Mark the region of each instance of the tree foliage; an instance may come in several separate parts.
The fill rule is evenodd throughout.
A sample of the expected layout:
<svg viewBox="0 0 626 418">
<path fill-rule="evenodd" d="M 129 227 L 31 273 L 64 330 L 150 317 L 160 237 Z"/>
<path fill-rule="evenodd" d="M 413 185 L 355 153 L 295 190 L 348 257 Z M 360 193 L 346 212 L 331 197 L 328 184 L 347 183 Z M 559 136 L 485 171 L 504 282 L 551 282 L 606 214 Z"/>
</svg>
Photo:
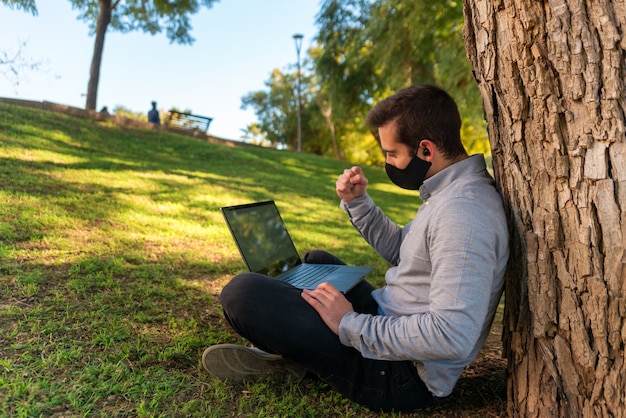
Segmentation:
<svg viewBox="0 0 626 418">
<path fill-rule="evenodd" d="M 246 134 L 257 143 L 269 142 L 272 147 L 295 149 L 297 145 L 297 96 L 295 92 L 297 80 L 297 72 L 286 74 L 276 68 L 265 83 L 269 91 L 253 91 L 242 98 L 242 109 L 252 108 L 257 117 L 258 122 L 248 127 Z M 310 73 L 301 77 L 302 115 L 302 129 L 306 134 L 306 142 L 302 145 L 305 152 L 322 155 L 326 155 L 326 142 L 324 126 L 321 115 L 315 102 L 315 85 L 312 73 Z M 262 134 L 264 140 L 260 140 L 259 134 Z"/>
<path fill-rule="evenodd" d="M 202 6 L 211 7 L 217 0 L 191 0 L 179 1 L 157 0 L 70 0 L 74 9 L 79 10 L 79 17 L 88 23 L 91 31 L 95 36 L 94 50 L 90 70 L 86 104 L 86 109 L 94 110 L 96 106 L 100 69 L 106 32 L 109 28 L 122 33 L 138 30 L 142 30 L 153 35 L 165 31 L 169 40 L 181 44 L 191 44 L 195 41 L 191 34 L 190 16 L 199 11 Z"/>
<path fill-rule="evenodd" d="M 21 9 L 34 15 L 37 15 L 38 12 L 36 6 L 35 0 L 0 0 L 5 5 L 12 9 Z"/>
<path fill-rule="evenodd" d="M 295 110 L 295 98 L 292 92 L 295 82 L 294 77 L 285 74 L 276 68 L 272 73 L 269 80 L 265 83 L 270 91 L 260 91 L 252 92 L 242 98 L 242 109 L 252 108 L 257 116 L 259 129 L 264 133 L 267 140 L 276 147 L 295 146 L 295 140 L 290 140 L 291 135 L 295 130 L 294 126 L 289 126 L 291 121 L 295 119 L 296 115 Z"/>
<path fill-rule="evenodd" d="M 30 70 L 34 71 L 40 68 L 42 64 L 24 55 L 24 49 L 26 46 L 26 41 L 21 41 L 16 50 L 0 50 L 0 73 L 16 87 L 19 85 L 19 75 L 25 70 Z M 35 0 L 0 0 L 1 3 L 12 9 L 21 9 L 34 15 L 38 15 Z"/>
<path fill-rule="evenodd" d="M 110 29 L 123 33 L 139 30 L 155 35 L 165 30 L 169 41 L 181 44 L 193 44 L 194 39 L 191 35 L 191 28 L 190 17 L 199 11 L 202 6 L 210 7 L 218 0 L 197 0 L 177 1 L 155 0 L 150 1 L 140 0 L 70 0 L 74 8 L 80 11 L 79 18 L 88 23 L 92 34 L 96 33 L 98 20 L 101 16 L 103 7 L 111 12 Z"/>
<path fill-rule="evenodd" d="M 335 118 L 342 119 L 349 116 L 355 112 L 361 113 L 367 109 L 378 88 L 376 66 L 369 51 L 374 46 L 368 35 L 367 30 L 369 23 L 369 3 L 364 0 L 349 0 L 343 1 L 327 0 L 322 3 L 322 8 L 317 17 L 319 32 L 316 39 L 319 47 L 315 56 L 315 69 L 319 77 L 322 93 L 332 108 Z"/>
<path fill-rule="evenodd" d="M 133 119 L 144 122 L 148 122 L 147 112 L 140 112 L 134 111 L 122 105 L 118 105 L 113 108 L 113 114 L 124 117 L 129 119 Z"/>
<path fill-rule="evenodd" d="M 432 83 L 442 86 L 454 97 L 464 118 L 463 140 L 469 151 L 489 153 L 489 149 L 479 92 L 474 82 L 470 64 L 464 53 L 462 2 L 454 0 L 441 2 L 389 0 L 324 0 L 316 18 L 319 31 L 315 38 L 316 44 L 306 52 L 312 63 L 305 105 L 309 124 L 303 126 L 303 149 L 312 152 L 307 142 L 318 140 L 314 144 L 315 152 L 359 162 L 379 163 L 383 161 L 382 153 L 375 153 L 375 139 L 363 124 L 364 115 L 377 101 L 399 89 L 417 83 Z M 267 84 L 269 91 L 252 93 L 248 96 L 264 97 L 264 108 L 254 108 L 258 115 L 289 116 L 291 109 L 295 87 L 284 84 L 295 78 L 283 75 L 280 97 L 274 97 L 273 78 Z M 288 135 L 288 130 L 281 133 L 277 130 L 282 122 L 274 120 L 272 133 L 267 132 L 263 123 L 259 126 L 271 143 L 282 135 Z M 325 133 L 322 138 L 312 135 L 311 128 Z M 281 112 L 275 113 L 271 106 L 281 106 Z"/>
<path fill-rule="evenodd" d="M 0 50 L 0 73 L 17 88 L 20 83 L 20 76 L 22 76 L 25 71 L 37 71 L 42 67 L 42 63 L 29 57 L 24 54 L 24 49 L 27 44 L 24 40 L 18 46 L 16 50 Z"/>
</svg>

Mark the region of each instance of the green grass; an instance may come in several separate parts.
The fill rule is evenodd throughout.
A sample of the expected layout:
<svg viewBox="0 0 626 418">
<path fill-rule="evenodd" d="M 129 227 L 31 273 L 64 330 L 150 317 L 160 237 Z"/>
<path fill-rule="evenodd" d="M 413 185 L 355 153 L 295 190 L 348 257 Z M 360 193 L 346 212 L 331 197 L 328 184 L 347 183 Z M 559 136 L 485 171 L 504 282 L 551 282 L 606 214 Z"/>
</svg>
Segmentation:
<svg viewBox="0 0 626 418">
<path fill-rule="evenodd" d="M 351 264 L 367 263 L 375 267 L 369 278 L 380 285 L 387 265 L 367 246 L 339 208 L 334 186 L 337 175 L 351 164 L 330 159 L 246 146 L 232 147 L 168 133 L 134 129 L 0 103 L 0 416 L 137 416 L 141 417 L 306 416 L 367 416 L 370 412 L 344 399 L 323 384 L 308 380 L 298 385 L 268 381 L 236 389 L 211 378 L 201 369 L 200 356 L 205 347 L 214 343 L 241 342 L 222 319 L 217 296 L 222 286 L 244 267 L 218 209 L 222 206 L 274 198 L 301 252 L 324 247 Z M 381 168 L 364 167 L 371 184 L 368 191 L 388 214 L 402 224 L 413 218 L 418 200 L 415 194 L 392 187 Z"/>
</svg>

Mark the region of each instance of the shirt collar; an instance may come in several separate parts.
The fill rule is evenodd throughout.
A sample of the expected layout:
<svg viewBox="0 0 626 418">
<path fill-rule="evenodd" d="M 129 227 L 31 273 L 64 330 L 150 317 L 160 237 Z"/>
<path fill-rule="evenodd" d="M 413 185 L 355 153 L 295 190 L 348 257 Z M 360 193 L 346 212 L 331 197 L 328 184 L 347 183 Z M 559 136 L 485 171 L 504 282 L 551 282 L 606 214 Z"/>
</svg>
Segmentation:
<svg viewBox="0 0 626 418">
<path fill-rule="evenodd" d="M 425 201 L 442 190 L 458 178 L 480 172 L 486 170 L 486 166 L 483 154 L 475 154 L 466 158 L 447 167 L 424 181 L 423 185 L 419 189 L 421 199 Z"/>
</svg>

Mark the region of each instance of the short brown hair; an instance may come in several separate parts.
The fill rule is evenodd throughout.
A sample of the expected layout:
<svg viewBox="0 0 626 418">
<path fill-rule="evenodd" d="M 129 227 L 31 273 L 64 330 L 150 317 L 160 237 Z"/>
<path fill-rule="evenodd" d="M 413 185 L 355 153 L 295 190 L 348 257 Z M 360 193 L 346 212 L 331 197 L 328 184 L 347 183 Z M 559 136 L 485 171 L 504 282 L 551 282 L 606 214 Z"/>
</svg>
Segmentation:
<svg viewBox="0 0 626 418">
<path fill-rule="evenodd" d="M 398 136 L 397 140 L 416 150 L 421 140 L 426 139 L 431 140 L 441 151 L 446 157 L 451 158 L 466 152 L 459 137 L 462 121 L 455 102 L 449 94 L 442 89 L 433 85 L 423 84 L 405 88 L 379 102 L 366 116 L 366 124 L 373 129 L 377 129 L 392 121 L 396 122 Z"/>
</svg>

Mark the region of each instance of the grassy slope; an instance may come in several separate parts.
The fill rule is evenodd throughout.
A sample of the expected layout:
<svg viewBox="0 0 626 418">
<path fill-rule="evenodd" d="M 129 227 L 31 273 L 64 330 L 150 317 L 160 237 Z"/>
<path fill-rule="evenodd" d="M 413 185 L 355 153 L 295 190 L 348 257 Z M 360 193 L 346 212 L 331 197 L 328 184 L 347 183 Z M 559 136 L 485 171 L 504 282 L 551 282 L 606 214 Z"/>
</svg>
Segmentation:
<svg viewBox="0 0 626 418">
<path fill-rule="evenodd" d="M 228 147 L 174 134 L 121 128 L 111 124 L 0 104 L 0 389 L 0 415 L 25 416 L 77 415 L 152 416 L 366 416 L 369 412 L 340 397 L 318 382 L 308 381 L 296 386 L 268 382 L 231 389 L 205 375 L 198 361 L 202 351 L 208 344 L 239 341 L 222 319 L 216 296 L 224 282 L 244 268 L 219 212 L 220 206 L 275 198 L 300 251 L 325 247 L 350 263 L 367 263 L 376 267 L 370 278 L 380 284 L 386 267 L 349 224 L 338 203 L 334 190 L 335 178 L 348 164 L 334 160 L 252 147 Z M 391 187 L 382 169 L 366 167 L 371 195 L 397 222 L 404 223 L 413 216 L 417 197 Z"/>
</svg>

